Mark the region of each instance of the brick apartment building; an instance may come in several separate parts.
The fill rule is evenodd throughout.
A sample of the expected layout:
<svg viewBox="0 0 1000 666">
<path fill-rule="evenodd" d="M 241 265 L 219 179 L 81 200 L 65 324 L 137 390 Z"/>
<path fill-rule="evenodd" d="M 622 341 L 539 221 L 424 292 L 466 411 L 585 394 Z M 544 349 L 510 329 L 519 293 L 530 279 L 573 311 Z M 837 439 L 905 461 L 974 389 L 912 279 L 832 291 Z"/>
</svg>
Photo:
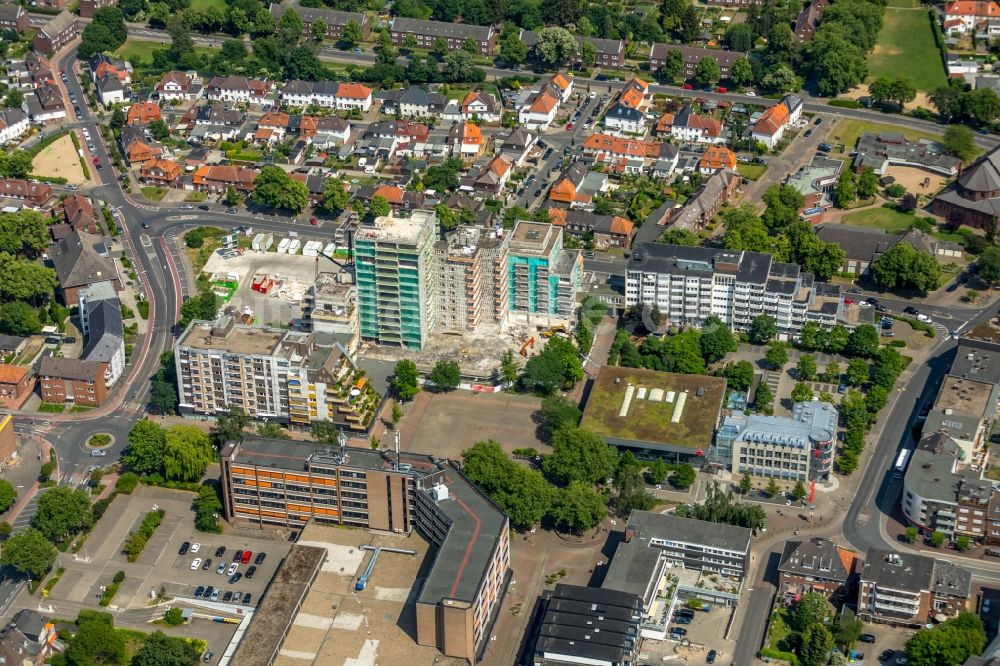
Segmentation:
<svg viewBox="0 0 1000 666">
<path fill-rule="evenodd" d="M 41 398 L 44 402 L 59 403 L 70 403 L 89 406 L 100 406 L 108 396 L 105 384 L 105 375 L 108 363 L 46 356 L 42 358 L 38 371 Z"/>
<path fill-rule="evenodd" d="M 495 47 L 496 33 L 494 27 L 443 22 L 400 17 L 396 17 L 392 22 L 391 33 L 393 44 L 397 46 L 403 46 L 408 35 L 413 35 L 416 39 L 418 48 L 433 49 L 438 38 L 445 38 L 450 51 L 462 49 L 466 39 L 472 39 L 477 45 L 481 55 L 490 55 Z"/>
<path fill-rule="evenodd" d="M 36 51 L 46 55 L 51 55 L 76 38 L 79 33 L 79 27 L 77 17 L 68 12 L 64 11 L 41 27 L 33 39 L 32 46 Z"/>
</svg>

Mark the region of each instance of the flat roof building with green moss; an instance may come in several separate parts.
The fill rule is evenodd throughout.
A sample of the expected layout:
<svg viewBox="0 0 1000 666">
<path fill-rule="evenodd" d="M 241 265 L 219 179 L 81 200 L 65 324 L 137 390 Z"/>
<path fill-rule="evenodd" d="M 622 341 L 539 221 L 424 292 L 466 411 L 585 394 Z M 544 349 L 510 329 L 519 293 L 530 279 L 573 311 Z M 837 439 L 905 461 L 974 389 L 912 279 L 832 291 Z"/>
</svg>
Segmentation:
<svg viewBox="0 0 1000 666">
<path fill-rule="evenodd" d="M 680 374 L 612 366 L 603 366 L 595 379 L 584 409 L 581 427 L 602 437 L 607 443 L 617 447 L 631 449 L 640 458 L 662 458 L 670 462 L 696 462 L 708 454 L 721 417 L 726 380 L 716 377 Z"/>
</svg>

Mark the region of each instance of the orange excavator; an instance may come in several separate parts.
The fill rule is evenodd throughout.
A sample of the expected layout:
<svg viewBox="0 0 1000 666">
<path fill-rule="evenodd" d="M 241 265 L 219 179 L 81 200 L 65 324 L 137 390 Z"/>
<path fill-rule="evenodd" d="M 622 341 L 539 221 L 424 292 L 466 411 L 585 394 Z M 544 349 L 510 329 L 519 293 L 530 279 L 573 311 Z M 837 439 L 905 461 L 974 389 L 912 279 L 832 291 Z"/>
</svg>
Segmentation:
<svg viewBox="0 0 1000 666">
<path fill-rule="evenodd" d="M 535 337 L 530 337 L 522 346 L 519 351 L 519 354 L 524 357 L 528 357 L 527 349 L 533 349 L 535 345 Z"/>
</svg>

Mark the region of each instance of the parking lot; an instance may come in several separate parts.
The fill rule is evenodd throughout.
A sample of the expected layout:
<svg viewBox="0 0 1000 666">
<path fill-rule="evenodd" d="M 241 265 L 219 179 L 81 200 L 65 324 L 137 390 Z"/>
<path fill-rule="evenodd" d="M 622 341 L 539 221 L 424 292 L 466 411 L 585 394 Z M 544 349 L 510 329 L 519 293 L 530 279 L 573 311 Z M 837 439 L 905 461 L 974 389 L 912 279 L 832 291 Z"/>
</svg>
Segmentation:
<svg viewBox="0 0 1000 666">
<path fill-rule="evenodd" d="M 195 540 L 185 541 L 172 551 L 173 559 L 169 566 L 169 583 L 163 582 L 169 595 L 180 598 L 203 598 L 207 600 L 255 607 L 278 565 L 290 548 L 290 544 L 259 539 L 243 538 L 231 535 L 206 535 L 195 535 Z M 184 543 L 191 543 L 184 555 L 180 554 Z M 240 560 L 236 560 L 237 554 L 242 556 Z M 239 591 L 239 602 L 235 597 Z M 202 594 L 196 594 L 201 587 Z"/>
<path fill-rule="evenodd" d="M 856 661 L 872 664 L 881 663 L 887 666 L 895 666 L 902 663 L 898 660 L 905 657 L 905 643 L 916 631 L 909 629 L 891 627 L 884 625 L 866 623 L 863 628 L 862 635 L 872 635 L 875 639 L 874 643 L 859 641 L 854 649 L 861 655 L 854 655 Z"/>
<path fill-rule="evenodd" d="M 682 659 L 694 663 L 706 663 L 711 651 L 715 651 L 714 664 L 730 664 L 733 652 L 734 642 L 725 640 L 724 635 L 730 619 L 731 610 L 717 605 L 705 604 L 710 611 L 688 609 L 682 600 L 678 600 L 674 607 L 671 621 L 668 628 L 668 636 L 664 641 L 645 640 L 642 649 L 642 663 L 658 663 L 662 660 Z"/>
</svg>

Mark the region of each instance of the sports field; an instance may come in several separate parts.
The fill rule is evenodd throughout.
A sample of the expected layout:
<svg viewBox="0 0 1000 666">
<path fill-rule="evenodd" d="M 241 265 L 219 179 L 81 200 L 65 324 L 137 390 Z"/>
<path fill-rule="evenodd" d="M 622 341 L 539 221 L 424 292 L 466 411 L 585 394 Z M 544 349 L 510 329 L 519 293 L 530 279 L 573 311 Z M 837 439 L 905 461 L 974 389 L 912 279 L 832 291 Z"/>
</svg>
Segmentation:
<svg viewBox="0 0 1000 666">
<path fill-rule="evenodd" d="M 935 45 L 927 9 L 908 9 L 888 7 L 885 11 L 883 26 L 878 41 L 870 59 L 870 80 L 882 76 L 903 76 L 909 78 L 918 91 L 929 92 L 947 83 L 946 76 L 939 52 Z"/>
</svg>

